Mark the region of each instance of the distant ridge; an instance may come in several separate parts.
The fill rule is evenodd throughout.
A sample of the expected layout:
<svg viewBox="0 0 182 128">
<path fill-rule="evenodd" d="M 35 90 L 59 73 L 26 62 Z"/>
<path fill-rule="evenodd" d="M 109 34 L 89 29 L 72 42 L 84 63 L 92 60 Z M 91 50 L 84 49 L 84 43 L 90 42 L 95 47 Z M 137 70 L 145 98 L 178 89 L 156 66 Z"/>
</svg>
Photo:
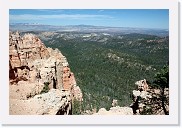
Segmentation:
<svg viewBox="0 0 182 128">
<path fill-rule="evenodd" d="M 133 33 L 145 34 L 152 35 L 163 36 L 167 36 L 169 35 L 169 31 L 167 29 L 163 29 L 145 28 L 141 28 L 123 27 L 114 27 L 102 26 L 84 25 L 85 24 L 77 25 L 73 25 L 61 26 L 47 25 L 36 23 L 11 23 L 10 26 L 9 25 L 11 31 L 46 31 L 50 31 L 67 32 L 99 32 L 116 33 L 126 34 Z"/>
</svg>

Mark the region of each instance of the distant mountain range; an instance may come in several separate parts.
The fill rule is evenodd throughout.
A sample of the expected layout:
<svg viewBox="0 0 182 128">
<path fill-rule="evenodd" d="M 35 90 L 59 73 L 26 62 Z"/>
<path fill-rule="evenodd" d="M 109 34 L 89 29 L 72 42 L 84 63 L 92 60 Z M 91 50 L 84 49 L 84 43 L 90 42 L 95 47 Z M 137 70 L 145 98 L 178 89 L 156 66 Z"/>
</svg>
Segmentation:
<svg viewBox="0 0 182 128">
<path fill-rule="evenodd" d="M 10 31 L 50 31 L 67 32 L 81 32 L 85 33 L 90 32 L 99 32 L 116 33 L 125 34 L 134 33 L 145 34 L 152 35 L 163 36 L 167 36 L 169 35 L 169 31 L 166 29 L 158 29 L 140 28 L 122 27 L 113 27 L 101 26 L 83 25 L 74 25 L 62 26 L 46 25 L 35 23 L 12 23 L 14 24 L 10 24 Z"/>
</svg>

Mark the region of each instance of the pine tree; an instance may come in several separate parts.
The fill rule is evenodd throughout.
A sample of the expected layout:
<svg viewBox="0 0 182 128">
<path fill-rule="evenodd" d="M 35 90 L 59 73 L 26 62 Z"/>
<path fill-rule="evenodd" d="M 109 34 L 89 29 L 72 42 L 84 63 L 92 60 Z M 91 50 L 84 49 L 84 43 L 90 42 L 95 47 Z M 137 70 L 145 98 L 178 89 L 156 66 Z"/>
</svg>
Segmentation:
<svg viewBox="0 0 182 128">
<path fill-rule="evenodd" d="M 158 87 L 159 87 L 161 91 L 161 95 L 162 107 L 164 111 L 165 115 L 167 115 L 170 113 L 166 110 L 165 105 L 166 97 L 164 93 L 166 87 L 167 89 L 169 86 L 169 66 L 165 66 L 160 70 L 161 71 L 156 74 L 155 75 L 155 79 L 154 84 Z M 168 101 L 167 102 L 168 104 Z"/>
</svg>

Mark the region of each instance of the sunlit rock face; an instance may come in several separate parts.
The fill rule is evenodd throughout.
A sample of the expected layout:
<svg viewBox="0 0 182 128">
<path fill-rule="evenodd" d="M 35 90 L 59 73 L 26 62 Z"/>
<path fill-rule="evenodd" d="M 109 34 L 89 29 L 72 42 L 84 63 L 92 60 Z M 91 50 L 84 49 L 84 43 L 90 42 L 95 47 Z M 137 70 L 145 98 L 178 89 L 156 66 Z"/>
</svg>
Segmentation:
<svg viewBox="0 0 182 128">
<path fill-rule="evenodd" d="M 52 95 L 48 95 L 53 97 L 59 95 L 65 95 L 70 100 L 66 100 L 64 106 L 56 106 L 61 110 L 56 114 L 69 114 L 71 108 L 71 102 L 73 98 L 75 98 L 80 101 L 82 101 L 82 93 L 80 89 L 76 84 L 76 81 L 74 75 L 71 71 L 67 60 L 65 56 L 63 56 L 61 52 L 57 49 L 54 50 L 50 48 L 46 48 L 46 47 L 36 35 L 30 34 L 26 34 L 22 36 L 17 32 L 12 34 L 10 31 L 9 38 L 9 72 L 10 94 L 10 114 L 24 114 L 27 112 L 17 113 L 18 109 L 22 106 L 26 106 L 26 103 L 32 102 L 36 101 L 34 105 L 37 105 L 37 99 L 33 99 L 37 95 L 46 95 L 42 93 L 50 93 L 51 88 L 57 90 L 56 93 L 51 93 Z M 62 97 L 60 96 L 59 102 L 63 102 L 64 101 Z M 69 109 L 69 112 L 60 112 L 60 111 L 65 110 Z M 33 113 L 29 112 L 29 114 L 42 114 L 40 113 Z M 12 105 L 17 102 L 20 105 Z M 57 113 L 55 111 L 60 110 L 56 109 L 53 113 Z M 46 104 L 50 99 L 47 99 Z M 65 107 L 68 105 L 70 107 Z M 66 94 L 69 93 L 69 96 Z M 50 114 L 49 112 L 46 113 Z M 49 110 L 52 111 L 54 110 Z"/>
<path fill-rule="evenodd" d="M 129 106 L 132 108 L 133 112 L 133 114 L 137 114 L 148 115 L 152 114 L 155 115 L 164 115 L 164 106 L 167 112 L 168 110 L 169 112 L 169 88 L 165 88 L 164 91 L 164 95 L 162 96 L 162 91 L 161 89 L 157 89 L 149 87 L 146 81 L 146 79 L 142 80 L 140 80 L 135 82 L 135 85 L 137 85 L 137 90 L 133 90 L 132 93 L 133 99 L 133 103 Z M 163 103 L 161 97 L 163 97 L 164 97 Z"/>
</svg>

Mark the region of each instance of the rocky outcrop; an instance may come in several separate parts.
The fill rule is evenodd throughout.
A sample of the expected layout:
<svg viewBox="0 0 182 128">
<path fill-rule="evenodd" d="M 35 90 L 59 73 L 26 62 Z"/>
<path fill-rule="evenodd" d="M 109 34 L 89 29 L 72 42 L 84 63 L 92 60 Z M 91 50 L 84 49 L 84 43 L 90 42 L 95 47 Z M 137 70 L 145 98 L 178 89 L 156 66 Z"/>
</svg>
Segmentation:
<svg viewBox="0 0 182 128">
<path fill-rule="evenodd" d="M 99 110 L 96 114 L 96 112 L 92 114 L 95 115 L 133 115 L 133 112 L 131 107 L 122 107 L 118 106 L 118 100 L 114 99 L 113 100 L 111 105 L 113 106 L 108 110 L 110 111 L 108 111 L 104 108 L 99 109 Z"/>
<path fill-rule="evenodd" d="M 52 89 L 47 93 L 46 93 L 34 96 L 34 97 L 28 100 L 22 100 L 14 99 L 10 99 L 10 114 L 17 115 L 66 115 L 71 114 L 71 93 L 67 91 L 61 91 L 57 89 Z"/>
<path fill-rule="evenodd" d="M 153 114 L 154 115 L 165 115 L 163 107 L 165 107 L 166 111 L 169 111 L 169 89 L 167 88 L 164 89 L 164 93 L 163 97 L 161 94 L 162 94 L 160 89 L 149 88 L 148 84 L 147 84 L 145 79 L 143 80 L 137 81 L 135 84 L 138 86 L 137 90 L 133 90 L 132 95 L 133 93 L 133 103 L 129 106 L 132 108 L 133 112 L 133 114 L 135 114 L 140 115 L 138 114 L 147 115 L 145 114 L 149 115 Z"/>
<path fill-rule="evenodd" d="M 141 91 L 147 91 L 148 89 L 148 85 L 146 81 L 146 79 L 142 80 L 140 80 L 136 82 L 135 81 L 135 85 L 139 86 L 138 87 L 138 90 Z"/>
<path fill-rule="evenodd" d="M 108 111 L 104 108 L 98 109 L 100 110 L 96 113 L 92 115 L 133 115 L 132 108 L 128 107 L 121 107 L 117 106 L 115 107 L 111 107 L 109 111 Z"/>
<path fill-rule="evenodd" d="M 62 93 L 61 95 L 67 95 L 63 93 L 70 93 L 70 98 L 73 99 L 74 98 L 82 102 L 82 93 L 80 89 L 76 84 L 76 81 L 74 75 L 71 71 L 67 60 L 65 56 L 63 56 L 61 52 L 57 49 L 54 50 L 50 48 L 46 48 L 39 38 L 32 34 L 25 34 L 22 38 L 18 32 L 14 33 L 10 32 L 9 39 L 9 71 L 10 93 L 10 106 L 16 101 L 21 105 L 18 105 L 16 110 L 16 106 L 10 107 L 10 115 L 11 114 L 17 113 L 18 109 L 20 106 L 35 100 L 36 95 L 46 92 L 52 89 L 60 90 L 55 94 Z M 53 96 L 57 96 L 53 94 Z M 67 101 L 71 102 L 70 100 Z M 60 107 L 62 106 L 57 105 Z M 27 112 L 22 112 L 25 113 Z"/>
<path fill-rule="evenodd" d="M 169 112 L 169 89 L 167 88 L 164 89 L 164 93 L 163 97 L 161 94 L 161 90 L 159 89 L 151 88 L 147 83 L 145 78 L 144 80 L 140 80 L 134 83 L 137 87 L 137 89 L 132 91 L 133 97 L 133 103 L 129 106 L 128 104 L 128 107 L 122 107 L 118 106 L 118 101 L 115 99 L 113 99 L 111 106 L 112 104 L 112 106 L 108 112 L 105 108 L 98 109 L 100 110 L 97 112 L 87 111 L 87 114 L 100 115 L 163 115 L 165 114 L 163 106 L 164 108 L 165 106 L 165 111 Z M 162 98 L 164 99 L 161 99 Z"/>
</svg>

